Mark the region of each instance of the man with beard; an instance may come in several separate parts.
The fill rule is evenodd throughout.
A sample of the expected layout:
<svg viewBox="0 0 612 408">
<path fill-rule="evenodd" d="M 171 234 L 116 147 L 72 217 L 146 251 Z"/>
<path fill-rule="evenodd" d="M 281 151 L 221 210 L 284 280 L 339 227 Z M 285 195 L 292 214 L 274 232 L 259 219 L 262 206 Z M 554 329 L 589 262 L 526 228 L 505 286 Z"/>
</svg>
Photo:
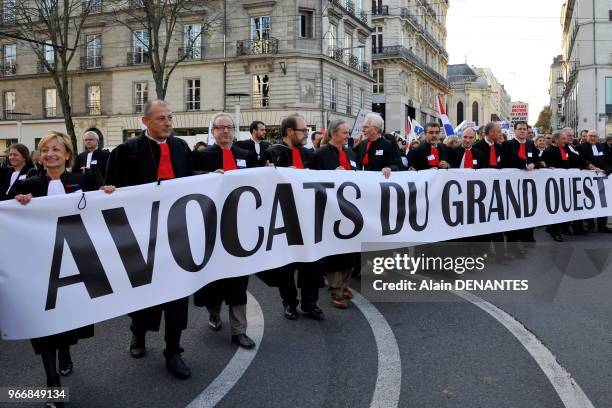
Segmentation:
<svg viewBox="0 0 612 408">
<path fill-rule="evenodd" d="M 250 126 L 249 129 L 251 136 L 251 138 L 247 140 L 238 141 L 235 143 L 237 147 L 249 151 L 255 155 L 259 164 L 263 154 L 271 144 L 265 141 L 266 133 L 267 132 L 266 127 L 264 123 L 260 121 L 253 121 Z"/>
<path fill-rule="evenodd" d="M 231 341 L 246 349 L 255 348 L 255 342 L 246 335 L 247 323 L 246 311 L 247 299 L 247 291 L 249 275 L 237 277 L 225 278 L 209 283 L 194 294 L 194 302 L 196 306 L 206 306 L 209 312 L 209 327 L 215 331 L 221 330 L 222 326 L 220 314 L 222 303 L 226 302 L 229 307 L 229 314 L 231 326 Z M 254 153 L 240 148 L 233 144 L 235 125 L 231 116 L 223 111 L 214 115 L 212 122 L 215 144 L 202 151 L 193 153 L 193 162 L 194 170 L 205 172 L 213 172 L 223 174 L 230 171 L 248 168 L 257 167 L 257 160 Z"/>
<path fill-rule="evenodd" d="M 408 161 L 409 169 L 422 170 L 433 168 L 444 169 L 448 169 L 449 167 L 447 160 L 447 149 L 443 143 L 439 143 L 439 137 L 441 132 L 439 124 L 434 122 L 426 124 L 425 128 L 425 132 L 422 138 L 423 139 L 417 148 L 409 151 L 408 156 Z"/>
<path fill-rule="evenodd" d="M 142 132 L 140 136 L 131 139 L 114 149 L 110 154 L 105 184 L 120 187 L 137 185 L 189 176 L 193 174 L 191 162 L 191 152 L 186 142 L 172 135 L 172 112 L 168 104 L 161 100 L 150 100 L 145 103 L 142 121 L 147 129 Z M 141 358 L 146 354 L 145 337 L 147 331 L 158 331 L 163 311 L 165 319 L 165 341 L 166 347 L 163 353 L 166 360 L 166 367 L 176 378 L 185 379 L 191 375 L 191 371 L 181 357 L 180 341 L 182 330 L 186 329 L 188 317 L 188 297 L 186 297 L 131 313 L 132 323 L 130 327 L 133 335 L 130 347 L 130 355 L 135 358 Z"/>
</svg>

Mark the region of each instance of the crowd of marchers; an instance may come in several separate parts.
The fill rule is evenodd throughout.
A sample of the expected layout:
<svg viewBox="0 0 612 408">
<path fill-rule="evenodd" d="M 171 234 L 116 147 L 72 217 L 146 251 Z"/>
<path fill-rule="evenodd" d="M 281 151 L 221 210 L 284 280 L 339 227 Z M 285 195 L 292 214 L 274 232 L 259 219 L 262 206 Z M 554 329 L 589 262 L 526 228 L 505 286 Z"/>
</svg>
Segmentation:
<svg viewBox="0 0 612 408">
<path fill-rule="evenodd" d="M 266 142 L 266 124 L 260 121 L 251 123 L 249 140 L 236 141 L 236 126 L 231 114 L 220 112 L 214 115 L 211 130 L 215 143 L 209 146 L 199 141 L 192 150 L 185 141 L 173 135 L 173 114 L 170 106 L 162 100 L 150 100 L 145 105 L 142 121 L 146 128 L 140 135 L 129 139 L 111 151 L 98 148 L 98 136 L 94 131 L 83 134 L 84 151 L 76 156 L 69 136 L 60 132 L 48 132 L 39 142 L 37 152 L 32 156 L 25 145 L 15 144 L 8 149 L 9 166 L 0 168 L 0 199 L 15 199 L 25 206 L 36 197 L 102 189 L 110 195 L 118 188 L 213 172 L 221 173 L 262 166 L 286 167 L 300 169 L 380 172 L 388 179 L 393 172 L 456 168 L 473 169 L 517 169 L 531 171 L 542 168 L 574 168 L 609 173 L 612 168 L 612 138 L 602 144 L 596 131 L 583 131 L 576 141 L 572 129 L 563 129 L 552 134 L 534 137 L 526 122 L 514 123 L 514 138 L 508 141 L 499 124 L 492 122 L 480 128 L 477 135 L 473 128 L 465 129 L 459 137 L 444 138 L 439 123 L 428 123 L 422 137 L 409 143 L 394 135 L 384 133 L 384 120 L 378 114 L 367 114 L 359 138 L 351 141 L 351 124 L 341 119 L 330 121 L 325 131 L 311 132 L 303 116 L 292 114 L 280 122 L 280 141 Z M 340 309 L 347 308 L 353 295 L 349 286 L 350 276 L 359 270 L 360 254 L 341 254 L 310 263 L 295 263 L 256 274 L 269 286 L 278 288 L 283 314 L 289 321 L 304 316 L 318 321 L 326 317 L 318 304 L 320 289 L 327 285 L 331 304 Z M 162 315 L 165 322 L 165 349 L 163 353 L 167 370 L 178 379 L 188 379 L 192 372 L 182 357 L 181 334 L 187 328 L 189 296 L 131 313 L 129 354 L 137 360 L 147 355 L 146 334 L 150 331 L 159 331 Z M 231 341 L 246 349 L 254 349 L 255 343 L 247 334 L 247 291 L 249 276 L 217 280 L 203 287 L 193 295 L 194 305 L 208 309 L 208 327 L 216 332 L 222 330 L 221 309 L 223 303 L 228 304 Z M 74 367 L 69 348 L 80 340 L 94 335 L 93 324 L 74 330 L 31 340 L 35 353 L 41 356 L 48 387 L 61 387 L 60 376 L 70 375 Z M 498 261 L 502 262 L 525 256 L 526 248 L 535 242 L 533 228 L 478 237 L 479 241 L 489 242 Z M 610 233 L 606 218 L 548 226 L 547 230 L 555 241 L 563 241 L 563 235 L 597 232 Z M 57 402 L 49 402 L 46 406 L 62 406 Z M 309 137 L 313 147 L 306 147 Z"/>
</svg>

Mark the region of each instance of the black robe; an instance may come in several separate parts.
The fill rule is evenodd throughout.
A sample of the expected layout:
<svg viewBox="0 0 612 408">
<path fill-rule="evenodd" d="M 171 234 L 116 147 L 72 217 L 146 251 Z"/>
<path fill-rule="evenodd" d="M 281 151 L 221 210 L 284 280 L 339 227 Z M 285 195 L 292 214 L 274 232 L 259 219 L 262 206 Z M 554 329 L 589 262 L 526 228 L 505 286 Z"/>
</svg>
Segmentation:
<svg viewBox="0 0 612 408">
<path fill-rule="evenodd" d="M 77 156 L 73 166 L 72 171 L 74 173 L 93 172 L 96 177 L 99 186 L 103 186 L 105 178 L 108 160 L 110 153 L 108 150 L 99 148 L 93 151 L 89 169 L 84 169 L 87 165 L 87 159 L 88 151 L 84 151 Z"/>
<path fill-rule="evenodd" d="M 30 339 L 36 354 L 57 349 L 76 344 L 79 339 L 93 337 L 94 333 L 94 325 L 87 325 L 87 326 L 48 336 Z M 40 197 L 47 196 L 48 187 L 50 180 L 45 174 L 41 174 L 16 182 L 10 192 L 13 199 L 15 195 L 24 194 L 32 194 L 33 197 Z M 80 190 L 84 192 L 95 190 L 97 186 L 95 178 L 89 174 L 83 174 L 79 175 L 65 172 L 60 178 L 67 194 L 76 192 Z"/>
<path fill-rule="evenodd" d="M 433 168 L 438 168 L 438 166 L 430 166 L 428 158 L 431 154 L 432 145 L 426 141 L 422 141 L 419 146 L 413 149 L 409 150 L 408 155 L 408 166 L 418 171 Z M 435 146 L 438 150 L 439 157 L 439 161 L 448 161 L 447 148 L 441 142 Z"/>
<path fill-rule="evenodd" d="M 10 185 L 11 177 L 14 171 L 13 167 L 9 167 L 1 169 L 0 174 L 0 201 L 7 199 L 13 196 L 10 191 L 8 191 Z M 21 180 L 38 175 L 39 171 L 31 164 L 26 164 L 19 173 L 19 175 L 12 187 L 13 189 L 16 183 Z"/>
<path fill-rule="evenodd" d="M 502 150 L 503 150 L 501 168 L 526 169 L 528 164 L 532 164 L 537 165 L 539 161 L 537 150 L 532 142 L 528 140 L 525 143 L 526 159 L 521 159 L 518 155 L 520 147 L 520 143 L 515 139 L 506 141 L 502 145 Z"/>
<path fill-rule="evenodd" d="M 237 141 L 234 145 L 242 149 L 247 150 L 255 155 L 256 159 L 257 159 L 258 165 L 262 165 L 261 161 L 265 151 L 270 147 L 270 143 L 265 141 L 261 141 L 259 145 L 260 145 L 260 151 L 259 156 L 255 149 L 255 142 L 250 138 L 246 140 Z"/>
<path fill-rule="evenodd" d="M 502 147 L 499 143 L 495 143 L 490 147 L 486 140 L 482 139 L 473 145 L 473 149 L 480 151 L 482 156 L 482 163 L 479 168 L 500 168 L 503 161 L 503 151 Z M 491 147 L 495 149 L 497 161 L 496 166 L 490 166 L 490 151 Z"/>
<path fill-rule="evenodd" d="M 606 147 L 602 143 L 597 143 L 594 145 L 599 153 L 596 155 L 594 154 L 592 145 L 589 143 L 584 143 L 579 145 L 576 149 L 585 161 L 603 170 L 608 174 L 612 171 L 612 155 L 607 153 Z"/>
<path fill-rule="evenodd" d="M 328 144 L 315 151 L 314 158 L 313 169 L 322 170 L 334 170 L 340 167 L 339 155 L 339 151 L 335 146 Z M 343 148 L 352 170 L 357 170 L 361 167 L 357 156 L 351 149 Z"/>
<path fill-rule="evenodd" d="M 453 149 L 448 152 L 448 160 L 450 168 L 461 168 L 461 164 L 463 157 L 465 153 L 465 148 L 461 145 Z M 472 158 L 474 163 L 474 169 L 478 169 L 483 168 L 484 162 L 481 150 L 474 149 L 473 147 L 471 148 L 472 154 Z"/>
<path fill-rule="evenodd" d="M 213 172 L 219 169 L 223 169 L 223 161 L 222 150 L 219 146 L 215 144 L 201 151 L 196 151 L 192 152 L 192 163 L 194 171 L 203 172 Z M 238 147 L 234 144 L 231 149 L 233 155 L 238 169 L 245 168 L 250 168 L 257 167 L 257 162 L 256 155 L 244 149 Z"/>
<path fill-rule="evenodd" d="M 368 151 L 368 164 L 366 165 L 363 163 L 366 152 L 368 141 L 364 140 L 357 146 L 353 149 L 359 159 L 363 170 L 372 171 L 380 171 L 386 167 L 390 168 L 393 171 L 398 171 L 405 170 L 401 158 L 398 148 L 393 146 L 388 140 L 381 136 L 376 141 L 372 142 Z"/>
<path fill-rule="evenodd" d="M 565 169 L 569 169 L 570 165 L 569 154 L 570 154 L 569 150 L 566 146 L 565 149 L 568 155 L 568 160 L 563 160 L 561 155 L 561 151 L 558 147 L 553 145 L 545 149 L 542 155 L 542 160 L 546 165 L 548 167 Z"/>
<path fill-rule="evenodd" d="M 262 161 L 264 165 L 267 161 L 277 167 L 290 167 L 294 165 L 293 162 L 292 149 L 284 142 L 272 145 L 266 150 L 262 156 Z M 308 152 L 308 149 L 301 147 L 296 147 L 294 148 L 299 149 L 301 158 L 305 168 L 309 168 L 312 166 L 312 162 L 314 158 L 313 154 Z"/>
</svg>

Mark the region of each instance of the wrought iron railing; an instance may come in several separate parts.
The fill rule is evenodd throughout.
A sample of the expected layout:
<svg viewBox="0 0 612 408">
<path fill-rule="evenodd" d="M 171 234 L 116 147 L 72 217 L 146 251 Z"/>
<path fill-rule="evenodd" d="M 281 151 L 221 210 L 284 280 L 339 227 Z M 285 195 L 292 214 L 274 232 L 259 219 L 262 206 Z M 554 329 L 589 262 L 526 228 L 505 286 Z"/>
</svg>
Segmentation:
<svg viewBox="0 0 612 408">
<path fill-rule="evenodd" d="M 274 38 L 268 38 L 270 39 L 252 40 L 240 40 L 236 42 L 237 52 L 237 56 L 249 55 L 270 54 L 274 54 L 278 53 L 278 39 Z"/>
</svg>

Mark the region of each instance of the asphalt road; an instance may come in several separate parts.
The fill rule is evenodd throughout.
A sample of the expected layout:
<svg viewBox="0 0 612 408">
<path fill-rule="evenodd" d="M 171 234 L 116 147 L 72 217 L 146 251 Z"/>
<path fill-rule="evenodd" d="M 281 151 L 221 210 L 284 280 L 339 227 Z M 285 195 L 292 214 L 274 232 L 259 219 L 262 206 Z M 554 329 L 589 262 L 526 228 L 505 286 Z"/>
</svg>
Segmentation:
<svg viewBox="0 0 612 408">
<path fill-rule="evenodd" d="M 207 330 L 207 312 L 191 306 L 189 328 L 183 334 L 184 359 L 192 369 L 193 377 L 184 381 L 176 380 L 165 371 L 162 358 L 163 340 L 159 333 L 149 333 L 147 339 L 148 355 L 138 361 L 128 356 L 129 318 L 123 317 L 96 324 L 96 337 L 82 341 L 72 349 L 75 371 L 62 382 L 70 388 L 72 407 L 186 407 L 204 391 L 218 396 L 218 407 L 371 407 L 374 401 L 382 407 L 572 407 L 559 396 L 565 392 L 554 387 L 534 357 L 517 337 L 492 316 L 477 306 L 451 293 L 444 294 L 448 301 L 391 302 L 352 304 L 345 310 L 334 309 L 329 303 L 326 289 L 321 291 L 321 304 L 327 319 L 321 323 L 301 316 L 296 322 L 284 319 L 277 290 L 268 287 L 252 276 L 248 290 L 262 307 L 263 337 L 257 350 L 238 350 L 230 342 L 226 307 L 223 312 L 224 328 L 220 333 Z M 592 407 L 612 407 L 612 304 L 605 296 L 612 281 L 612 268 L 609 262 L 597 279 L 582 281 L 578 300 L 537 302 L 505 301 L 481 295 L 516 319 L 541 342 L 580 387 Z M 0 386 L 38 386 L 44 384 L 44 373 L 39 357 L 35 356 L 28 341 L 1 341 L 0 346 Z M 549 258 L 558 256 L 542 232 L 537 232 L 538 243 L 525 260 L 517 260 L 487 275 L 526 278 L 535 257 Z M 612 248 L 612 237 L 594 234 L 588 237 L 573 237 L 571 241 L 600 247 L 605 240 Z M 559 292 L 575 293 L 570 280 L 559 283 Z M 2 404 L 8 407 L 40 407 L 41 403 Z M 395 348 L 399 351 L 399 364 L 389 364 Z M 361 282 L 355 279 L 352 285 L 359 292 Z M 228 393 L 219 391 L 222 383 Z M 245 372 L 240 376 L 240 363 Z"/>
</svg>

